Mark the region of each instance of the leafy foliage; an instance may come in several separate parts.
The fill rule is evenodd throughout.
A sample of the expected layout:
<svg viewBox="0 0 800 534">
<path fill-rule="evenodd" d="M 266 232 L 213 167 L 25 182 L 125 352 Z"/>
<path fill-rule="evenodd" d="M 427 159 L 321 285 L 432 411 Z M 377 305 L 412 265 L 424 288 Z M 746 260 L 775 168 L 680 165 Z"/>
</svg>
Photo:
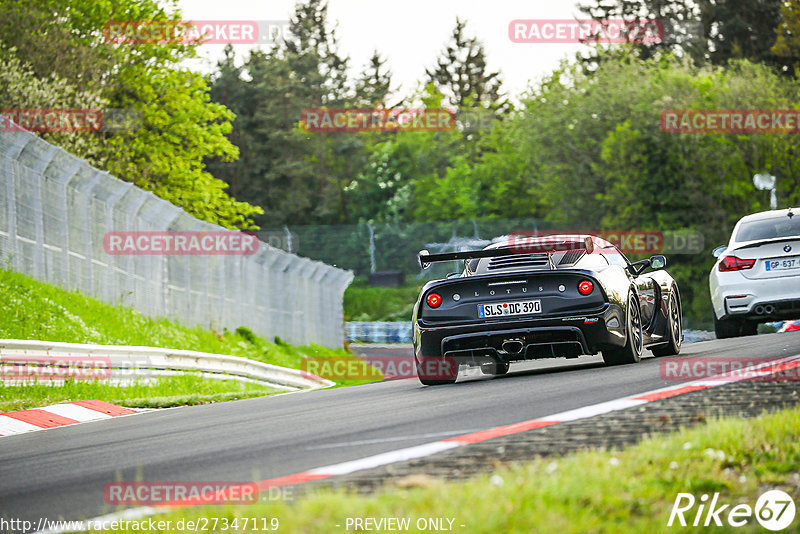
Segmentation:
<svg viewBox="0 0 800 534">
<path fill-rule="evenodd" d="M 775 43 L 775 30 L 781 20 L 781 10 L 788 12 L 794 9 L 790 5 L 796 3 L 779 0 L 606 0 L 597 0 L 581 5 L 581 11 L 595 20 L 622 19 L 629 21 L 652 19 L 658 21 L 664 27 L 663 38 L 653 42 L 635 42 L 632 49 L 637 56 L 645 59 L 657 56 L 665 52 L 691 57 L 696 64 L 711 63 L 717 65 L 726 65 L 730 60 L 743 59 L 765 63 L 779 68 L 788 73 L 792 71 L 797 55 L 791 56 L 772 48 Z M 594 61 L 603 58 L 603 54 L 591 50 L 585 58 Z"/>
<path fill-rule="evenodd" d="M 28 109 L 51 108 L 76 109 L 98 109 L 106 106 L 107 102 L 97 90 L 81 90 L 54 72 L 46 77 L 37 77 L 32 67 L 28 64 L 24 63 L 17 57 L 15 48 L 5 48 L 0 43 L 0 62 L 4 66 L 0 71 L 0 100 L 3 109 Z M 97 136 L 86 132 L 46 132 L 41 135 L 47 141 L 58 145 L 70 152 L 78 154 L 94 165 L 102 165 L 105 159 L 102 142 Z"/>
<path fill-rule="evenodd" d="M 4 76 L 16 71 L 19 97 L 7 98 L 4 102 L 19 102 L 19 107 L 84 107 L 122 109 L 141 114 L 139 128 L 115 133 L 69 134 L 45 134 L 47 139 L 121 178 L 153 192 L 201 219 L 232 228 L 253 228 L 252 217 L 262 212 L 259 207 L 235 200 L 226 193 L 227 184 L 206 172 L 204 158 L 234 159 L 239 153 L 224 135 L 230 132 L 233 114 L 219 104 L 210 101 L 207 81 L 204 76 L 179 66 L 180 61 L 194 56 L 195 44 L 114 44 L 104 41 L 103 28 L 112 20 L 176 20 L 181 17 L 173 1 L 165 9 L 155 0 L 17 0 L 0 3 L 0 43 L 7 47 L 3 64 L 12 66 Z M 0 94 L 11 90 L 3 85 Z"/>
</svg>

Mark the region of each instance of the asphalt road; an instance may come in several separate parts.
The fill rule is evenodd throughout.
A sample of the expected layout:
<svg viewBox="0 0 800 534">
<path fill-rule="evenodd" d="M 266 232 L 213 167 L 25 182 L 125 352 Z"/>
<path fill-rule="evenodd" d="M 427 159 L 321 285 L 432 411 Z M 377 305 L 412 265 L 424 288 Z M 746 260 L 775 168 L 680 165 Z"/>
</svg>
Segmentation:
<svg viewBox="0 0 800 534">
<path fill-rule="evenodd" d="M 121 509 L 104 504 L 103 485 L 115 481 L 251 481 L 275 477 L 433 441 L 468 432 L 535 418 L 672 385 L 661 378 L 658 359 L 648 358 L 638 364 L 611 368 L 603 367 L 599 357 L 584 357 L 574 360 L 558 360 L 513 365 L 508 377 L 464 382 L 446 386 L 422 387 L 415 379 L 395 380 L 355 387 L 276 396 L 211 405 L 177 408 L 0 438 L 0 517 L 32 520 L 89 518 Z M 681 356 L 718 357 L 784 357 L 800 353 L 800 332 L 686 344 Z"/>
</svg>

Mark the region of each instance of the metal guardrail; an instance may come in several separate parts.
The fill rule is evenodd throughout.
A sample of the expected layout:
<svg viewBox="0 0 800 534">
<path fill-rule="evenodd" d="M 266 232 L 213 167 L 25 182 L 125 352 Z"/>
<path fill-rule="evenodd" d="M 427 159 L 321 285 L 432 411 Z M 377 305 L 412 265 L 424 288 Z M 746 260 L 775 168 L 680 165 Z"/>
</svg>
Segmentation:
<svg viewBox="0 0 800 534">
<path fill-rule="evenodd" d="M 71 370 L 80 373 L 89 371 L 100 372 L 107 378 L 129 379 L 180 372 L 200 372 L 209 377 L 229 379 L 233 377 L 247 381 L 257 382 L 288 391 L 317 389 L 332 386 L 333 382 L 299 370 L 285 368 L 240 357 L 166 348 L 130 346 L 115 346 L 53 342 L 30 340 L 16 340 L 0 339 L 0 377 L 6 368 L 5 378 L 13 378 L 19 369 L 12 371 L 15 366 L 24 366 L 28 374 L 53 377 L 62 374 L 68 377 Z"/>
<path fill-rule="evenodd" d="M 412 342 L 412 326 L 410 321 L 400 322 L 345 322 L 345 338 L 348 343 L 385 343 L 392 344 Z M 684 329 L 684 343 L 689 343 L 714 339 L 713 333 L 700 330 L 690 330 Z M 781 327 L 776 325 L 776 329 Z"/>
<path fill-rule="evenodd" d="M 345 337 L 347 342 L 391 343 L 411 343 L 412 339 L 412 328 L 410 320 L 399 322 L 349 322 L 345 323 Z"/>
</svg>

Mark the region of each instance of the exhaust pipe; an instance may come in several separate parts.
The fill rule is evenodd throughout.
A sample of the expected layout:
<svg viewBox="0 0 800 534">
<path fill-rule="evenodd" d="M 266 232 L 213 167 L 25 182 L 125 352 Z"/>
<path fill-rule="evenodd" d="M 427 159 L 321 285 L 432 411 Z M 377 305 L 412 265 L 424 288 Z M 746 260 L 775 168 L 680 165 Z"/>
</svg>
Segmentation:
<svg viewBox="0 0 800 534">
<path fill-rule="evenodd" d="M 769 304 L 764 306 L 764 313 L 769 315 L 773 313 L 774 313 L 775 309 L 773 305 Z"/>
<path fill-rule="evenodd" d="M 765 311 L 765 310 L 764 306 L 760 305 L 757 305 L 754 309 L 755 313 L 759 315 L 763 315 Z"/>
<path fill-rule="evenodd" d="M 523 350 L 524 346 L 523 342 L 520 340 L 505 340 L 502 344 L 502 350 L 509 354 L 519 354 Z"/>
</svg>

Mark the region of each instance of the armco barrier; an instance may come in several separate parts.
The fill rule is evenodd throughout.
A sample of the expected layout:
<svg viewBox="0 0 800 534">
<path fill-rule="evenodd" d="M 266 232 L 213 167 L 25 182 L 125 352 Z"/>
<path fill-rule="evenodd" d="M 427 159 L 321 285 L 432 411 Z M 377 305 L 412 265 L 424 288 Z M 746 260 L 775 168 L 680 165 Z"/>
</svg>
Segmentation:
<svg viewBox="0 0 800 534">
<path fill-rule="evenodd" d="M 167 371 L 194 371 L 221 378 L 235 377 L 266 384 L 279 389 L 289 390 L 314 389 L 332 386 L 333 382 L 298 370 L 285 368 L 240 357 L 199 352 L 152 347 L 114 346 L 21 340 L 0 340 L 0 377 L 4 366 L 31 365 L 55 365 L 67 358 L 95 357 L 100 368 L 110 367 L 109 378 L 148 377 L 151 370 L 155 376 Z"/>
<path fill-rule="evenodd" d="M 223 228 L 198 220 L 172 204 L 129 183 L 124 182 L 26 131 L 0 131 L 0 265 L 67 289 L 77 290 L 110 304 L 132 306 L 149 317 L 168 317 L 186 325 L 232 331 L 241 325 L 270 340 L 277 336 L 290 343 L 342 347 L 342 294 L 354 275 L 350 272 L 284 252 L 260 241 L 254 255 L 138 255 L 108 253 L 103 240 L 111 232 L 220 232 Z"/>
<path fill-rule="evenodd" d="M 390 343 L 412 343 L 412 328 L 410 320 L 400 322 L 345 322 L 345 337 L 347 342 Z M 683 329 L 684 344 L 714 339 L 713 333 L 700 330 L 691 330 Z M 776 331 L 782 323 L 772 323 Z"/>
<path fill-rule="evenodd" d="M 349 322 L 345 323 L 345 337 L 348 342 L 393 343 L 411 343 L 412 339 L 412 329 L 410 320 L 401 322 Z"/>
</svg>

